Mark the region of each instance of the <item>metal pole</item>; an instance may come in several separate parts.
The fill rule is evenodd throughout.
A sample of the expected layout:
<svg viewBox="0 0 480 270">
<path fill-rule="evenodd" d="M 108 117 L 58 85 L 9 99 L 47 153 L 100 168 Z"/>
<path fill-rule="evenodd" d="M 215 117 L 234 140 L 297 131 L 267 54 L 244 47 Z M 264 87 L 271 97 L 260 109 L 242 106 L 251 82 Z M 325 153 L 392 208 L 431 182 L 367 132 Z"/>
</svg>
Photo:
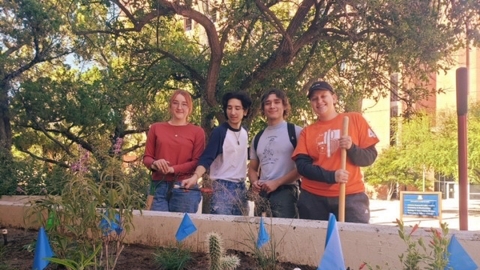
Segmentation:
<svg viewBox="0 0 480 270">
<path fill-rule="evenodd" d="M 468 230 L 468 201 L 469 197 L 468 190 L 468 176 L 467 157 L 468 153 L 467 146 L 467 122 L 468 100 L 468 72 L 467 68 L 463 67 L 456 70 L 456 83 L 457 105 L 458 127 L 458 160 L 459 182 L 459 226 L 460 230 Z"/>
<path fill-rule="evenodd" d="M 425 192 L 425 186 L 426 176 L 425 165 L 423 165 L 423 172 L 422 176 L 423 186 L 423 190 L 421 191 Z"/>
</svg>

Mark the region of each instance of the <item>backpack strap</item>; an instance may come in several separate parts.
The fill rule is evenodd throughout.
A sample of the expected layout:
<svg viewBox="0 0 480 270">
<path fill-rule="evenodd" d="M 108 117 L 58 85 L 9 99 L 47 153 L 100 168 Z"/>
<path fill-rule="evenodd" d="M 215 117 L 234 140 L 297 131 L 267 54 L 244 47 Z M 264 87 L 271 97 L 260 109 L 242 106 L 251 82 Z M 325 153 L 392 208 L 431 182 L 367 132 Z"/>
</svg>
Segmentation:
<svg viewBox="0 0 480 270">
<path fill-rule="evenodd" d="M 257 151 L 257 147 L 259 142 L 259 140 L 264 131 L 264 129 L 262 129 L 254 138 L 254 149 L 255 153 Z"/>
<path fill-rule="evenodd" d="M 288 122 L 287 125 L 288 133 L 290 141 L 294 148 L 296 148 L 297 142 L 295 126 L 293 123 Z"/>
<path fill-rule="evenodd" d="M 287 127 L 289 139 L 293 147 L 296 148 L 297 142 L 295 126 L 293 123 L 287 122 Z M 254 150 L 257 151 L 259 140 L 264 131 L 264 129 L 263 128 L 254 138 L 254 142 L 253 147 L 254 145 Z"/>
</svg>

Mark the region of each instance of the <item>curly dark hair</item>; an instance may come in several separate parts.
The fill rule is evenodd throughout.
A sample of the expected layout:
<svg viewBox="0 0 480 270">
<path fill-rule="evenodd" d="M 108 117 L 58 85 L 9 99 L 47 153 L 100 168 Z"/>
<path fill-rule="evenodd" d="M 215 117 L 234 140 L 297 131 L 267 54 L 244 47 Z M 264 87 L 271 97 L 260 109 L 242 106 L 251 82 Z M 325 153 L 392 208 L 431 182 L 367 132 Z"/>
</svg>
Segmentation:
<svg viewBox="0 0 480 270">
<path fill-rule="evenodd" d="M 250 111 L 250 107 L 252 103 L 252 101 L 249 95 L 244 92 L 229 92 L 225 94 L 224 94 L 222 98 L 222 105 L 225 117 L 228 119 L 227 112 L 228 101 L 231 99 L 237 99 L 241 101 L 243 109 L 247 112 L 247 116 L 249 115 Z"/>
</svg>

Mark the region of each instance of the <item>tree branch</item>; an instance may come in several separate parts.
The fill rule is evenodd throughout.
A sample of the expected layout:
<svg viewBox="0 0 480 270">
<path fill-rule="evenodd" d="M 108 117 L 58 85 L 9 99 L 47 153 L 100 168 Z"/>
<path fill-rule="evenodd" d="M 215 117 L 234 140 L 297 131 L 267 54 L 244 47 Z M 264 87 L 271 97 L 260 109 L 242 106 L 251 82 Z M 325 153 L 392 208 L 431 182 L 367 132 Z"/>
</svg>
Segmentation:
<svg viewBox="0 0 480 270">
<path fill-rule="evenodd" d="M 170 59 L 174 62 L 179 64 L 187 70 L 192 76 L 197 81 L 202 84 L 205 84 L 205 78 L 198 72 L 192 67 L 184 62 L 183 60 L 177 57 L 171 53 L 166 51 L 159 48 L 148 49 L 137 51 L 142 53 L 154 51 L 154 52 L 158 52 L 162 54 Z"/>
<path fill-rule="evenodd" d="M 27 150 L 23 149 L 17 149 L 20 151 L 27 154 L 32 157 L 38 160 L 39 160 L 50 163 L 56 164 L 60 166 L 65 168 L 69 168 L 70 166 L 67 164 L 60 162 L 56 160 L 43 157 L 36 155 L 33 153 Z"/>
</svg>

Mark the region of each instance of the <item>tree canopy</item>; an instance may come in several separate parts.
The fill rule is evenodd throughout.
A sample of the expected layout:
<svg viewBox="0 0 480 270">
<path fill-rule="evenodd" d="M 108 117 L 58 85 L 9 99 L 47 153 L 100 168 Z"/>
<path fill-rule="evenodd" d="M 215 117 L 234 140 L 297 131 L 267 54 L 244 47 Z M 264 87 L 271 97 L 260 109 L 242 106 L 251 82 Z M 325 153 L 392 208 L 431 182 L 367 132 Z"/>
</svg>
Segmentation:
<svg viewBox="0 0 480 270">
<path fill-rule="evenodd" d="M 345 110 L 361 110 L 361 98 L 378 98 L 390 93 L 390 74 L 397 73 L 401 75 L 399 97 L 410 108 L 414 102 L 439 89 L 429 89 L 427 85 L 429 74 L 448 69 L 453 62 L 452 53 L 468 44 L 479 44 L 480 3 L 476 0 L 452 1 L 397 0 L 293 1 L 234 0 L 230 1 L 186 0 L 123 1 L 119 0 L 90 1 L 86 0 L 15 0 L 2 1 L 0 23 L 1 48 L 0 75 L 0 147 L 10 154 L 13 141 L 16 149 L 37 160 L 66 167 L 79 155 L 78 146 L 90 152 L 101 163 L 100 151 L 113 147 L 117 140 L 126 138 L 123 153 L 142 150 L 144 133 L 152 122 L 166 119 L 165 99 L 174 88 L 189 89 L 195 100 L 196 110 L 192 120 L 209 132 L 215 124 L 224 120 L 219 105 L 220 96 L 229 91 L 247 91 L 255 101 L 253 111 L 246 124 L 258 131 L 258 99 L 264 90 L 276 88 L 286 89 L 293 106 L 292 120 L 298 123 L 312 119 L 305 95 L 306 90 L 313 81 L 321 78 L 333 82 Z"/>
<path fill-rule="evenodd" d="M 382 151 L 374 165 L 365 169 L 365 181 L 372 185 L 387 185 L 391 194 L 397 185 L 410 185 L 420 187 L 425 173 L 436 176 L 428 179 L 430 184 L 440 176 L 452 179 L 458 179 L 458 161 L 457 114 L 452 111 L 442 111 L 437 118 L 427 115 L 418 115 L 400 124 L 396 135 L 401 143 Z M 480 141 L 480 103 L 471 105 L 468 116 L 468 177 L 470 183 L 480 183 L 480 172 L 477 165 L 480 161 L 480 152 L 478 148 Z"/>
</svg>

